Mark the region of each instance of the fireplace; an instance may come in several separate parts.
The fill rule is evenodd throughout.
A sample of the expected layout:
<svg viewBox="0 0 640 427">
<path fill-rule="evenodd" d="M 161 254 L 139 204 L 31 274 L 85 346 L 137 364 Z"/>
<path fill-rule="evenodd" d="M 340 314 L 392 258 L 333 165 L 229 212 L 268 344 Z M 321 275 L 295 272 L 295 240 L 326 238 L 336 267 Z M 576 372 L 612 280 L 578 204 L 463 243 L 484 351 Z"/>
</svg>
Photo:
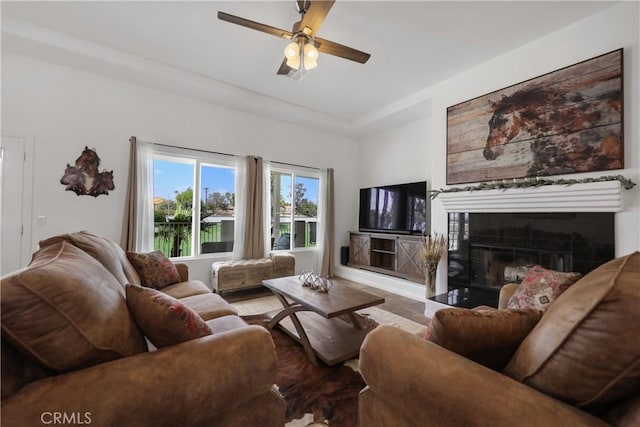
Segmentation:
<svg viewBox="0 0 640 427">
<path fill-rule="evenodd" d="M 469 213 L 449 212 L 448 217 L 449 250 L 448 255 L 448 293 L 435 296 L 434 300 L 448 305 L 471 308 L 480 305 L 497 306 L 499 290 L 505 283 L 520 282 L 526 274 L 528 266 L 537 265 L 560 271 L 574 271 L 585 274 L 614 257 L 614 212 L 603 212 L 503 213 L 475 212 Z"/>
</svg>

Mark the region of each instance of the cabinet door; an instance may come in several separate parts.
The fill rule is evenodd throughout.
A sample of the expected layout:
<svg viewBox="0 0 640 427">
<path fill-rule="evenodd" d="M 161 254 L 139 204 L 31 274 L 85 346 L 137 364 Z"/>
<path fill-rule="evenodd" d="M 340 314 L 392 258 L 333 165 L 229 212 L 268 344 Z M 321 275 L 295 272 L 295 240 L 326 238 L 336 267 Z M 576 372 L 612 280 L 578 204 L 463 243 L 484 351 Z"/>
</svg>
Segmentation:
<svg viewBox="0 0 640 427">
<path fill-rule="evenodd" d="M 397 252 L 397 272 L 405 274 L 414 277 L 424 277 L 424 272 L 422 256 L 422 242 L 421 238 L 413 237 L 401 237 L 398 239 Z"/>
<path fill-rule="evenodd" d="M 368 235 L 364 235 L 352 234 L 350 237 L 350 264 L 359 265 L 370 265 L 370 238 Z"/>
</svg>

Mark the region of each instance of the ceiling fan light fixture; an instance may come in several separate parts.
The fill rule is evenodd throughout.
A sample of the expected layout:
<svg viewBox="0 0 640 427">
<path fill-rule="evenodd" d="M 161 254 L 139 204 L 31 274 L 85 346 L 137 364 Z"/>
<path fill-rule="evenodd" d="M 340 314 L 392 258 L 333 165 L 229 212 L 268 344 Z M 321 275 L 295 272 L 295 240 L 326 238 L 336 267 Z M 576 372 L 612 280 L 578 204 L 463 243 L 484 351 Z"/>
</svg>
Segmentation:
<svg viewBox="0 0 640 427">
<path fill-rule="evenodd" d="M 299 48 L 297 42 L 293 42 L 289 43 L 285 48 L 284 54 L 287 59 L 293 59 L 291 58 L 299 57 Z"/>
<path fill-rule="evenodd" d="M 317 67 L 317 63 L 318 51 L 314 45 L 312 39 L 303 35 L 295 35 L 293 41 L 286 46 L 284 52 L 287 66 L 295 70 L 299 70 L 301 68 L 306 71 Z"/>
<path fill-rule="evenodd" d="M 291 68 L 296 69 L 300 68 L 300 48 L 297 42 L 293 41 L 286 46 L 284 52 L 287 59 L 287 65 Z"/>
<path fill-rule="evenodd" d="M 336 0 L 295 0 L 296 8 L 300 15 L 300 20 L 294 23 L 291 31 L 285 30 L 219 11 L 217 15 L 220 20 L 272 35 L 290 40 L 285 49 L 285 58 L 277 71 L 277 75 L 285 75 L 290 77 L 295 74 L 300 76 L 308 70 L 317 67 L 318 50 L 316 48 L 316 43 L 324 53 L 363 64 L 367 62 L 371 55 L 367 53 L 324 39 L 314 38 L 319 28 Z"/>
<path fill-rule="evenodd" d="M 303 51 L 304 55 L 304 66 L 307 71 L 316 67 L 317 67 L 318 52 L 316 48 L 312 42 L 307 42 L 304 47 Z"/>
</svg>

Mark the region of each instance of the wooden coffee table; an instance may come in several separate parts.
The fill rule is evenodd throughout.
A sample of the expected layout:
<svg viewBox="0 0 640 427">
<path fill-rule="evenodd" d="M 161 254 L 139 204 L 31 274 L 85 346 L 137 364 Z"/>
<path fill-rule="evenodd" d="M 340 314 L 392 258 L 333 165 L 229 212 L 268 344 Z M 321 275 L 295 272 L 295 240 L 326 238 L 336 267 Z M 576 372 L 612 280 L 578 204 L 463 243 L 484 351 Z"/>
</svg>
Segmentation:
<svg viewBox="0 0 640 427">
<path fill-rule="evenodd" d="M 303 345 L 308 358 L 312 363 L 317 364 L 316 356 L 329 366 L 357 356 L 361 345 L 367 332 L 363 330 L 354 312 L 357 310 L 384 303 L 384 298 L 349 287 L 336 281 L 328 293 L 323 293 L 301 286 L 301 280 L 296 276 L 263 280 L 264 285 L 272 291 L 282 304 L 283 308 L 266 314 L 272 319 L 268 325 L 270 329 L 277 325 L 290 336 Z M 351 324 L 335 317 L 347 315 Z"/>
</svg>

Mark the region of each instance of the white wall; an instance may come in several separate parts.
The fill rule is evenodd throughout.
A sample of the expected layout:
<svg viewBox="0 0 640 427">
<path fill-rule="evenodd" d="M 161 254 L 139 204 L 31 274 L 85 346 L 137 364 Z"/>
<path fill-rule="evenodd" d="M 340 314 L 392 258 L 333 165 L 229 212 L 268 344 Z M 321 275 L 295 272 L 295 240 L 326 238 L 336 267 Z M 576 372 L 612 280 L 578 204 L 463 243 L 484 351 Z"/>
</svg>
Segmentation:
<svg viewBox="0 0 640 427">
<path fill-rule="evenodd" d="M 359 181 L 361 186 L 387 180 L 402 181 L 416 173 L 417 167 L 429 181 L 432 188 L 446 187 L 446 108 L 452 105 L 608 52 L 623 47 L 624 51 L 624 116 L 625 170 L 570 175 L 571 179 L 620 173 L 640 184 L 640 161 L 639 54 L 639 6 L 639 2 L 623 2 L 602 12 L 492 60 L 464 72 L 427 89 L 432 95 L 432 119 L 403 126 L 392 132 L 360 141 L 361 172 Z M 622 255 L 640 249 L 640 187 L 636 186 L 633 190 L 624 191 L 625 210 L 616 215 L 616 255 Z M 437 198 L 432 203 L 432 231 L 447 232 L 446 214 Z M 446 291 L 446 273 L 442 262 L 440 266 L 438 292 Z M 396 147 L 414 155 L 392 155 Z M 378 154 L 370 154 L 375 146 Z M 351 225 L 357 227 L 357 217 Z M 393 162 L 393 169 L 387 166 Z"/>
<path fill-rule="evenodd" d="M 129 137 L 133 135 L 141 140 L 241 155 L 259 155 L 266 159 L 320 168 L 335 168 L 337 246 L 346 244 L 346 231 L 352 228 L 351 216 L 353 195 L 357 192 L 356 144 L 350 139 L 307 129 L 247 114 L 201 101 L 97 75 L 10 53 L 2 52 L 2 131 L 34 136 L 35 145 L 33 207 L 32 227 L 34 251 L 39 240 L 57 234 L 86 229 L 119 241 L 122 223 L 128 167 Z M 85 145 L 95 148 L 101 160 L 100 167 L 114 171 L 115 190 L 99 197 L 77 196 L 59 183 L 66 164 L 75 162 Z M 212 259 L 190 261 L 192 277 L 209 282 L 209 269 Z M 315 251 L 296 252 L 297 270 L 315 269 Z M 37 225 L 37 216 L 46 217 L 46 225 Z M 347 207 L 348 215 L 341 211 L 342 205 Z M 339 263 L 339 249 L 335 258 Z"/>
<path fill-rule="evenodd" d="M 429 116 L 423 118 L 364 139 L 359 142 L 359 171 L 358 184 L 359 188 L 381 185 L 387 185 L 427 180 L 427 188 L 431 188 L 430 166 L 431 148 L 430 134 L 431 120 Z M 419 300 L 424 299 L 424 287 L 403 279 L 378 274 L 341 266 L 336 269 L 337 274 L 348 279 L 364 283 Z M 348 230 L 358 231 L 358 209 L 359 197 L 358 193 L 354 193 L 350 217 L 351 225 Z"/>
<path fill-rule="evenodd" d="M 430 128 L 430 117 L 424 118 L 373 136 L 359 143 L 359 160 L 360 164 L 358 182 L 360 188 L 384 185 L 388 185 L 429 180 L 430 176 L 429 144 L 427 140 Z M 355 225 L 352 229 L 357 231 L 358 209 L 357 200 L 353 214 Z"/>
</svg>

